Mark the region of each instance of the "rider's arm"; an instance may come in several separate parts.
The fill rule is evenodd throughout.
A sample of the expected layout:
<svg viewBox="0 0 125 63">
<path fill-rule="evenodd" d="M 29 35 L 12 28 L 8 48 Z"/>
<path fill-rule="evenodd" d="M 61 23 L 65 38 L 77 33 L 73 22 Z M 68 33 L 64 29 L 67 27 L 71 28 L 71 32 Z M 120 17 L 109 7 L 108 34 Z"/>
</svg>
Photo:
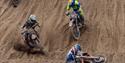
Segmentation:
<svg viewBox="0 0 125 63">
<path fill-rule="evenodd" d="M 40 27 L 39 23 L 37 23 L 34 25 Z"/>
<path fill-rule="evenodd" d="M 79 11 L 82 16 L 84 16 L 84 12 L 81 7 L 81 5 Z"/>
<path fill-rule="evenodd" d="M 35 28 L 36 26 L 40 27 L 38 22 L 37 22 L 31 27 Z"/>
<path fill-rule="evenodd" d="M 37 22 L 36 21 L 36 26 L 40 27 L 39 23 Z"/>
<path fill-rule="evenodd" d="M 70 3 L 68 3 L 66 7 L 66 9 L 68 12 L 71 8 Z"/>
<path fill-rule="evenodd" d="M 27 22 L 21 27 L 23 28 L 27 26 Z"/>
<path fill-rule="evenodd" d="M 65 13 L 68 17 L 70 15 L 69 12 L 71 8 L 70 3 L 68 3 L 65 9 L 66 9 L 66 13 Z"/>
</svg>

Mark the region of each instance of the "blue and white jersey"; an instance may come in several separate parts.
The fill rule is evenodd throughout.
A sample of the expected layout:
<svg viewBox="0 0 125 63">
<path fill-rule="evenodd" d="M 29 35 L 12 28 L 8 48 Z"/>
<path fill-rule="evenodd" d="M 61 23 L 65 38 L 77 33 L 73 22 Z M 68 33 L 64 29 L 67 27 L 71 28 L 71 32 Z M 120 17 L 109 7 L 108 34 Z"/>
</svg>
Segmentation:
<svg viewBox="0 0 125 63">
<path fill-rule="evenodd" d="M 69 51 L 66 57 L 66 61 L 69 62 L 75 61 L 75 48 L 73 46 Z"/>
</svg>

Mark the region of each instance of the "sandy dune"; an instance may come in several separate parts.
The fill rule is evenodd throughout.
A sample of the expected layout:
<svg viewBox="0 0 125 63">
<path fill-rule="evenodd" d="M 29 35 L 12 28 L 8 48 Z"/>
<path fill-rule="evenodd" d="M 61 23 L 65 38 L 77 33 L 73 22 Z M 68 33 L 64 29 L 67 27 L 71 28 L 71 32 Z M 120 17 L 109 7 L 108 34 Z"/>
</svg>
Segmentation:
<svg viewBox="0 0 125 63">
<path fill-rule="evenodd" d="M 81 3 L 85 13 L 85 17 L 87 28 L 83 33 L 82 31 L 82 35 L 79 41 L 74 41 L 70 40 L 68 31 L 69 30 L 65 31 L 68 26 L 67 24 L 68 22 L 68 17 L 66 17 L 64 13 L 65 11 L 64 9 L 66 4 L 67 4 L 66 0 L 22 0 L 17 8 L 13 8 L 9 0 L 0 0 L 0 63 L 64 63 L 65 57 L 66 54 L 69 48 L 76 43 L 80 43 L 84 51 L 85 51 L 93 55 L 103 55 L 107 57 L 108 61 L 108 63 L 125 63 L 125 27 L 125 0 L 80 0 Z M 45 50 L 49 54 L 45 56 L 43 55 L 35 54 L 37 55 L 28 54 L 23 52 L 19 52 L 13 49 L 14 44 L 16 43 L 20 43 L 22 42 L 20 32 L 20 28 L 25 22 L 27 18 L 30 14 L 34 14 L 38 17 L 38 21 L 40 24 L 40 29 L 38 29 L 40 37 L 41 45 L 42 47 L 43 45 Z"/>
</svg>

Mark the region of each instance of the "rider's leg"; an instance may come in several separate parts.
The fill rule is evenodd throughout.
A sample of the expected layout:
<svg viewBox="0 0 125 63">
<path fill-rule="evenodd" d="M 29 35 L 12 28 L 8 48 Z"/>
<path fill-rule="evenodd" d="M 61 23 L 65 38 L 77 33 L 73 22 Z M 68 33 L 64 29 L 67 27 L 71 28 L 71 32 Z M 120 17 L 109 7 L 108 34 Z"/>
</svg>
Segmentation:
<svg viewBox="0 0 125 63">
<path fill-rule="evenodd" d="M 84 25 L 84 14 L 82 9 L 80 8 L 78 11 L 79 18 L 79 22 L 83 25 Z"/>
<path fill-rule="evenodd" d="M 83 26 L 84 24 L 84 16 L 80 15 L 80 22 Z"/>
<path fill-rule="evenodd" d="M 83 16 L 79 15 L 77 21 L 78 19 L 78 26 L 81 28 L 84 24 L 84 20 Z"/>
<path fill-rule="evenodd" d="M 39 38 L 39 34 L 38 33 L 35 29 L 34 27 L 33 29 L 34 31 L 38 38 Z"/>
<path fill-rule="evenodd" d="M 26 30 L 23 35 L 24 35 L 24 38 L 26 42 L 28 39 L 28 32 Z"/>
<path fill-rule="evenodd" d="M 28 46 L 28 47 L 32 48 L 34 47 L 30 45 L 32 44 L 28 43 L 32 41 L 30 41 L 30 37 L 28 31 L 26 34 L 25 32 L 25 42 Z"/>
</svg>

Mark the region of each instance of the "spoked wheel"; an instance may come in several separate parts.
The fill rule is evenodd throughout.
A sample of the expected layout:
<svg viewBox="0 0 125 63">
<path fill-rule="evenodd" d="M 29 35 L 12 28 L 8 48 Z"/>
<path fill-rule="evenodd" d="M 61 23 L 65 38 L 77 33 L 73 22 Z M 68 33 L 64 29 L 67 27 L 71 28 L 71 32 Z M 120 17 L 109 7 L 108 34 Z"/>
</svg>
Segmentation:
<svg viewBox="0 0 125 63">
<path fill-rule="evenodd" d="M 76 27 L 72 27 L 72 34 L 74 38 L 78 40 L 80 37 L 80 31 L 78 27 L 79 26 L 74 26 Z"/>
<path fill-rule="evenodd" d="M 97 56 L 99 57 L 95 59 L 94 58 L 93 63 L 106 63 L 107 60 L 106 59 L 104 56 Z"/>
<path fill-rule="evenodd" d="M 32 48 L 36 47 L 40 47 L 37 45 L 39 45 L 39 41 L 37 35 L 35 34 L 31 34 L 31 37 L 29 34 L 28 38 L 29 42 L 28 40 L 28 45 Z"/>
<path fill-rule="evenodd" d="M 30 42 L 27 43 L 30 43 L 26 45 L 28 45 L 30 49 L 29 52 L 33 54 L 37 54 L 36 53 L 40 54 L 45 55 L 44 50 L 43 52 L 43 47 L 41 47 L 39 41 L 35 40 L 34 43 Z"/>
</svg>

